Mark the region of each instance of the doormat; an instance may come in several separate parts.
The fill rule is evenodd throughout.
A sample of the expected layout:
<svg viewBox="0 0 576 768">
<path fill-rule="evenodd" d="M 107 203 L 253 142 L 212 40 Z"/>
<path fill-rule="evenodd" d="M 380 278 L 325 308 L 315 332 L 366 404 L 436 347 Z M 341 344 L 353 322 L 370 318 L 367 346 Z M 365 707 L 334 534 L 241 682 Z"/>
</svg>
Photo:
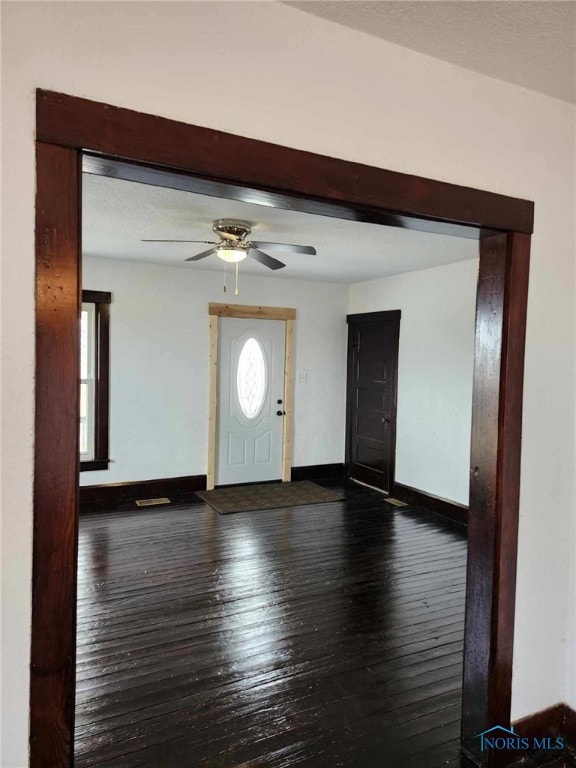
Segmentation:
<svg viewBox="0 0 576 768">
<path fill-rule="evenodd" d="M 309 481 L 297 481 L 295 482 L 258 484 L 242 486 L 230 486 L 207 491 L 195 492 L 199 497 L 221 514 L 225 514 L 331 502 L 342 500 L 344 496 L 342 492 L 328 489 Z"/>
</svg>

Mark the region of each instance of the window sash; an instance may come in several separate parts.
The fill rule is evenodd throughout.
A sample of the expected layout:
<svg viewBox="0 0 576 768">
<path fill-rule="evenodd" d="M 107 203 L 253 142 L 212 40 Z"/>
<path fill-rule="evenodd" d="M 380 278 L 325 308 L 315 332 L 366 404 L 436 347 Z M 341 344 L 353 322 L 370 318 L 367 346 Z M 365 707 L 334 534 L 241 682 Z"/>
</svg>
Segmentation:
<svg viewBox="0 0 576 768">
<path fill-rule="evenodd" d="M 80 421 L 79 428 L 80 450 L 80 461 L 92 461 L 95 455 L 96 401 L 97 352 L 96 335 L 96 303 L 82 302 L 81 329 L 80 380 Z"/>
</svg>

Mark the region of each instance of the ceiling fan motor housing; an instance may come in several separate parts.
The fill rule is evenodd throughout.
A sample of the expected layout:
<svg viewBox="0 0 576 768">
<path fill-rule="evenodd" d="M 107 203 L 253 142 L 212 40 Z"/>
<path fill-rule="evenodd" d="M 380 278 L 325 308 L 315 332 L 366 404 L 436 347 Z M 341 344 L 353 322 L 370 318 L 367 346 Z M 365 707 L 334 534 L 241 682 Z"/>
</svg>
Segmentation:
<svg viewBox="0 0 576 768">
<path fill-rule="evenodd" d="M 244 240 L 251 232 L 251 222 L 233 219 L 218 219 L 213 222 L 213 231 L 223 239 L 235 242 Z"/>
</svg>

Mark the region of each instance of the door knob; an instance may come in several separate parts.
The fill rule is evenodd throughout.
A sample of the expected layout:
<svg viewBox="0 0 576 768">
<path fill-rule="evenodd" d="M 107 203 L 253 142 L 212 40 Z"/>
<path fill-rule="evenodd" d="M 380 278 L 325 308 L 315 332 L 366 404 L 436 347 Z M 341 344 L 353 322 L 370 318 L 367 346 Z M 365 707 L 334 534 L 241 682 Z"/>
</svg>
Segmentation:
<svg viewBox="0 0 576 768">
<path fill-rule="evenodd" d="M 279 409 L 276 413 L 277 416 L 281 416 L 285 415 L 285 412 L 280 410 Z"/>
<path fill-rule="evenodd" d="M 278 399 L 277 402 L 278 405 L 281 405 L 283 401 L 281 400 L 283 399 Z"/>
<path fill-rule="evenodd" d="M 387 424 L 389 423 L 390 419 L 386 417 L 385 417 L 381 419 L 382 423 Z"/>
</svg>

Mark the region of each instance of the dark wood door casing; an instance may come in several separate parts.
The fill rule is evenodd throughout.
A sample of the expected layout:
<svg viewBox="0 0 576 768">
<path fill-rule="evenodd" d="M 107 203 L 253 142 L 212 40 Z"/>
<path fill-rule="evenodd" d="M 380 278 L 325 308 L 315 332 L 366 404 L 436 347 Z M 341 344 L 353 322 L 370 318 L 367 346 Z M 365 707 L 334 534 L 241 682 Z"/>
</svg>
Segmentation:
<svg viewBox="0 0 576 768">
<path fill-rule="evenodd" d="M 476 232 L 480 242 L 480 275 L 486 301 L 479 295 L 477 308 L 468 565 L 469 580 L 466 619 L 463 731 L 465 749 L 474 752 L 473 731 L 483 723 L 509 725 L 519 498 L 522 389 L 530 237 L 533 225 L 533 202 L 380 169 L 266 143 L 62 94 L 37 91 L 36 348 L 36 412 L 31 673 L 30 768 L 70 768 L 73 759 L 78 471 L 78 341 L 80 298 L 80 162 L 83 150 L 135 163 L 155 165 L 225 183 L 273 193 L 274 203 L 297 211 L 299 199 L 339 205 L 361 218 L 373 214 L 389 224 L 439 232 Z M 474 756 L 479 764 L 488 765 L 490 753 Z M 489 271 L 497 267 L 498 277 L 490 282 Z"/>
<path fill-rule="evenodd" d="M 32 606 L 30 741 L 30 765 L 39 768 L 70 765 L 72 760 L 75 683 L 77 520 L 79 473 L 79 396 L 81 277 L 80 268 L 80 200 L 81 188 L 80 155 L 76 150 L 39 142 L 36 157 L 38 180 L 36 204 L 36 381 Z"/>
<path fill-rule="evenodd" d="M 349 330 L 347 378 L 346 468 L 349 477 L 390 493 L 394 481 L 399 340 L 401 312 L 396 310 L 354 315 L 349 315 L 347 319 Z"/>
<path fill-rule="evenodd" d="M 530 254 L 530 236 L 520 233 L 486 235 L 480 242 L 480 263 L 477 294 L 471 452 L 470 512 L 468 518 L 467 596 L 464 661 L 462 730 L 464 747 L 478 764 L 502 764 L 503 755 L 496 752 L 480 753 L 476 734 L 496 724 L 509 725 L 510 720 L 517 554 L 525 338 Z"/>
</svg>

